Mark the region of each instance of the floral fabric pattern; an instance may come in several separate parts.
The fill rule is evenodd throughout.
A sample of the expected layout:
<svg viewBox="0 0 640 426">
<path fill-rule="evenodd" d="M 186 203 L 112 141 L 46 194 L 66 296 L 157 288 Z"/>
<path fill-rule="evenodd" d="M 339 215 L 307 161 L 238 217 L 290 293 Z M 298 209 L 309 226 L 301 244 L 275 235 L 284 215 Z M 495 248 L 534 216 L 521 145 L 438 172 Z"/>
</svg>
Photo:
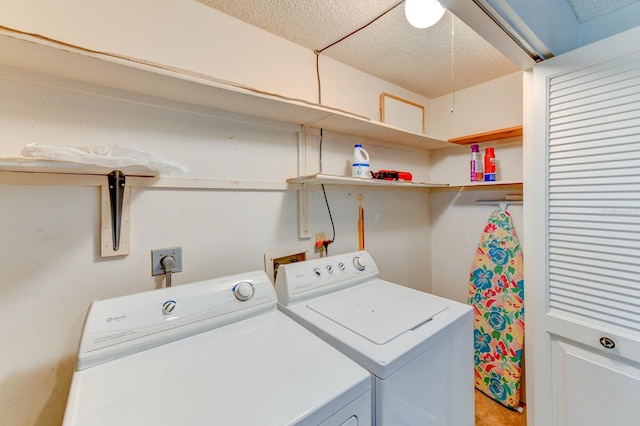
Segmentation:
<svg viewBox="0 0 640 426">
<path fill-rule="evenodd" d="M 496 209 L 491 215 L 485 227 L 469 276 L 469 303 L 474 309 L 475 387 L 489 396 L 507 407 L 514 408 L 518 406 L 520 399 L 521 358 L 524 340 L 524 293 L 523 256 L 511 218 L 508 212 Z"/>
</svg>

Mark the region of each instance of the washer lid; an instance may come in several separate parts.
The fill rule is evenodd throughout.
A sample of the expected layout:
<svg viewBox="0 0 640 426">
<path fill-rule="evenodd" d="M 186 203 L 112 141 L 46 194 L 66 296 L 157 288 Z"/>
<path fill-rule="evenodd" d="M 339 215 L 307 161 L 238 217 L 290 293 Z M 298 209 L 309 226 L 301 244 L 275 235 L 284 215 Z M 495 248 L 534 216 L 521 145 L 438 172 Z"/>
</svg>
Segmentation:
<svg viewBox="0 0 640 426">
<path fill-rule="evenodd" d="M 420 294 L 406 293 L 395 288 L 376 281 L 334 293 L 324 297 L 320 300 L 307 304 L 308 308 L 378 345 L 383 345 L 406 332 L 430 320 L 436 315 L 448 308 L 446 304 L 428 299 L 427 294 L 424 299 Z"/>
</svg>

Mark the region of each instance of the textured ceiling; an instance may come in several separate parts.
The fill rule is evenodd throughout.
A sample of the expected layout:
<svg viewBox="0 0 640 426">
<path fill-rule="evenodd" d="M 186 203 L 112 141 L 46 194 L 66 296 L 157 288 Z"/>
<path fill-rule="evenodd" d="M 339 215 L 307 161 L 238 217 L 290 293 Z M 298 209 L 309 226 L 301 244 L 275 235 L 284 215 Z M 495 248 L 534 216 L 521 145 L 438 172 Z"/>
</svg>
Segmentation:
<svg viewBox="0 0 640 426">
<path fill-rule="evenodd" d="M 433 98 L 482 83 L 517 71 L 518 67 L 461 21 L 447 11 L 442 19 L 433 27 L 420 30 L 410 26 L 404 17 L 404 3 L 400 5 L 365 29 L 322 52 L 322 54 L 387 81 L 429 98 Z M 340 39 L 373 19 L 399 2 L 399 0 L 196 0 L 238 19 L 312 50 L 319 50 Z M 640 0 L 565 0 L 574 12 L 577 21 L 581 23 L 596 19 Z M 540 14 L 554 12 L 541 9 Z M 468 0 L 470 7 L 474 7 L 472 1 Z"/>
<path fill-rule="evenodd" d="M 405 19 L 403 3 L 365 29 L 326 50 L 322 54 L 428 98 L 433 98 L 482 83 L 518 71 L 517 67 L 461 21 L 447 11 L 442 19 L 433 27 L 421 30 L 411 27 Z M 217 10 L 312 50 L 319 50 L 357 29 L 397 3 L 397 0 L 196 0 Z M 452 43 L 453 45 L 453 74 L 452 67 Z M 452 24 L 454 33 L 452 42 Z"/>
<path fill-rule="evenodd" d="M 605 15 L 633 3 L 640 1 L 640 0 L 567 0 L 577 18 L 578 22 L 584 22 L 592 20 Z"/>
</svg>

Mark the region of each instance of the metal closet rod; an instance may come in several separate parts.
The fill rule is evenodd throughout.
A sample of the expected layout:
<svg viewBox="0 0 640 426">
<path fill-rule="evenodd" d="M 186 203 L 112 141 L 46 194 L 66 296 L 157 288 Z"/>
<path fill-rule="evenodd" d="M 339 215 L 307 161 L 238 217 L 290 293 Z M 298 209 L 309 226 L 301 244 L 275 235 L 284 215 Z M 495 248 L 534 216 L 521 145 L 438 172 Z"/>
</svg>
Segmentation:
<svg viewBox="0 0 640 426">
<path fill-rule="evenodd" d="M 521 200 L 478 200 L 477 202 L 476 200 L 476 205 L 497 205 L 503 210 L 507 210 L 508 206 L 511 205 L 523 205 L 523 201 Z"/>
</svg>

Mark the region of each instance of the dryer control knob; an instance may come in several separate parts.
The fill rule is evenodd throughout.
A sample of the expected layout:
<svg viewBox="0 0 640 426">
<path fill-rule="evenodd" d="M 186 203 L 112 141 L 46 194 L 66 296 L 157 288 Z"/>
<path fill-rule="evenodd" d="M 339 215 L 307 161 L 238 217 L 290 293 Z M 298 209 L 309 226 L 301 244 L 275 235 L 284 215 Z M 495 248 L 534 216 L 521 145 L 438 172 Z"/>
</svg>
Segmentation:
<svg viewBox="0 0 640 426">
<path fill-rule="evenodd" d="M 172 314 L 175 309 L 178 303 L 174 300 L 166 300 L 162 305 L 162 311 L 164 315 L 168 315 Z"/>
<path fill-rule="evenodd" d="M 362 271 L 364 271 L 365 267 L 365 266 L 361 261 L 360 256 L 359 258 L 358 256 L 353 259 L 353 263 L 357 270 Z"/>
<path fill-rule="evenodd" d="M 246 281 L 241 281 L 243 282 L 236 283 L 233 289 L 234 294 L 237 299 L 241 301 L 245 301 L 250 299 L 254 295 L 255 289 L 251 283 Z"/>
</svg>

